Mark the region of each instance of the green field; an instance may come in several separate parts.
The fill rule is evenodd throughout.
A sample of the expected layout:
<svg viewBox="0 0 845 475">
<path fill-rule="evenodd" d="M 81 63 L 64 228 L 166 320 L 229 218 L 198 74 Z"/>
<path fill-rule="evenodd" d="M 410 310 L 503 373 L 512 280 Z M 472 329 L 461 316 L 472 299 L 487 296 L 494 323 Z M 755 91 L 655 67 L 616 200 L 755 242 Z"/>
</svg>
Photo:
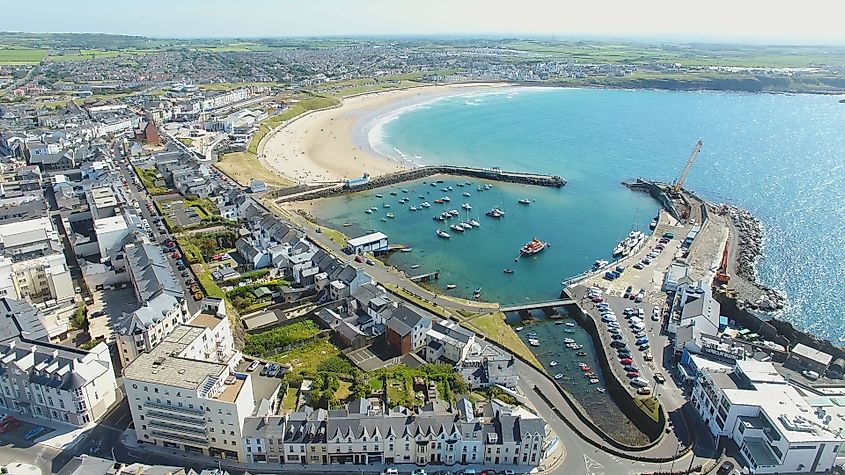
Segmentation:
<svg viewBox="0 0 845 475">
<path fill-rule="evenodd" d="M 0 45 L 0 65 L 32 65 L 40 63 L 48 54 L 48 50 L 43 49 L 21 48 L 4 48 Z"/>
<path fill-rule="evenodd" d="M 305 320 L 279 327 L 259 333 L 246 335 L 246 342 L 243 352 L 247 354 L 260 356 L 277 348 L 283 347 L 298 341 L 305 340 L 318 334 L 320 330 L 314 322 L 310 320 Z"/>
</svg>

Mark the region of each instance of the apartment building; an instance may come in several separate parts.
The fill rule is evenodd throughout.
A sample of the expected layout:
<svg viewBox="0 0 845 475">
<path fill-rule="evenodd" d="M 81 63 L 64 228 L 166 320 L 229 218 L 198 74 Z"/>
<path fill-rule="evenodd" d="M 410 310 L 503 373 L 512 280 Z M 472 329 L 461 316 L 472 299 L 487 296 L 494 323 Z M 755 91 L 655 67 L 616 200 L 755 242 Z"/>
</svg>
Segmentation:
<svg viewBox="0 0 845 475">
<path fill-rule="evenodd" d="M 312 409 L 308 407 L 287 416 L 248 417 L 244 427 L 247 461 L 287 464 L 397 464 L 438 465 L 483 464 L 538 465 L 543 459 L 547 432 L 544 420 L 526 410 L 505 405 L 495 401 L 480 411 L 468 399 L 460 399 L 453 405 L 434 399 L 416 410 L 400 407 L 386 408 L 380 399 L 358 399 L 337 410 Z"/>
<path fill-rule="evenodd" d="M 274 411 L 280 384 L 278 379 L 265 377 L 246 371 L 241 354 L 233 349 L 231 329 L 220 300 L 218 309 L 210 304 L 188 324 L 179 326 L 167 336 L 151 351 L 141 354 L 124 369 L 125 388 L 137 436 L 139 441 L 206 455 L 243 462 L 245 458 L 242 432 L 245 418 L 254 415 L 262 416 Z"/>
<path fill-rule="evenodd" d="M 38 310 L 25 302 L 2 298 L 0 302 L 0 336 L 0 405 L 7 410 L 38 418 L 44 418 L 81 426 L 97 421 L 117 402 L 114 370 L 107 345 L 102 343 L 87 351 L 51 343 L 47 340 L 47 332 L 39 323 Z"/>
<path fill-rule="evenodd" d="M 464 361 L 475 343 L 475 334 L 469 330 L 465 329 L 455 322 L 446 320 L 441 320 L 433 323 L 426 333 L 425 360 L 430 363 L 442 362 L 446 362 L 457 365 Z"/>
<path fill-rule="evenodd" d="M 48 217 L 40 217 L 31 219 L 0 224 L 0 297 L 7 296 L 14 299 L 30 299 L 37 304 L 60 305 L 75 302 L 75 291 L 57 231 Z"/>
<path fill-rule="evenodd" d="M 777 473 L 829 473 L 842 450 L 843 440 L 842 434 L 845 429 L 845 410 L 839 397 L 824 397 L 803 392 L 785 380 L 770 363 L 753 360 L 740 360 L 731 371 L 703 369 L 695 384 L 690 401 L 714 438 L 728 437 L 736 443 L 751 472 L 760 474 Z"/>
<path fill-rule="evenodd" d="M 135 311 L 124 316 L 118 323 L 115 329 L 118 351 L 123 365 L 130 363 L 141 353 L 150 351 L 180 325 L 186 323 L 190 317 L 187 306 L 187 302 L 175 276 L 161 249 L 151 244 L 140 242 L 133 242 L 124 247 L 127 272 L 140 306 Z"/>
</svg>

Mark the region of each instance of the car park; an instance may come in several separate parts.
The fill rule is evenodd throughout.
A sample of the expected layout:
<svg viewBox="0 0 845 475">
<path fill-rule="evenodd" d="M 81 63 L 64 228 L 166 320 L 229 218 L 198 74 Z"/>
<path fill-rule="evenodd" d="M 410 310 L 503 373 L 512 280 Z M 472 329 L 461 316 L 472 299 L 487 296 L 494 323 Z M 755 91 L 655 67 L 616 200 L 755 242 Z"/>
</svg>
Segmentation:
<svg viewBox="0 0 845 475">
<path fill-rule="evenodd" d="M 258 360 L 251 362 L 249 366 L 247 367 L 247 371 L 253 372 L 260 364 Z"/>
</svg>

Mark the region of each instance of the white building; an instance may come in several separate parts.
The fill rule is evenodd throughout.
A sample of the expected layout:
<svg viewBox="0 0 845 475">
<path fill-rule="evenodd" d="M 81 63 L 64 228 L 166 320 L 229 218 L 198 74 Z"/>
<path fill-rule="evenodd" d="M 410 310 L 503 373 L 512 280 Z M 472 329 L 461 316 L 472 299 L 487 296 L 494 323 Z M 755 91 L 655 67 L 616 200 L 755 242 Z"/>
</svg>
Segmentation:
<svg viewBox="0 0 845 475">
<path fill-rule="evenodd" d="M 104 342 L 87 351 L 45 342 L 46 329 L 38 328 L 37 310 L 25 303 L 4 298 L 0 300 L 0 307 L 3 311 L 0 321 L 0 402 L 4 412 L 13 411 L 32 417 L 49 419 L 79 426 L 98 421 L 117 401 L 115 375 L 108 347 Z"/>
<path fill-rule="evenodd" d="M 475 334 L 472 332 L 461 327 L 458 323 L 447 320 L 441 320 L 438 322 L 434 322 L 426 334 L 425 360 L 430 363 L 445 360 L 453 364 L 460 364 L 467 356 L 475 342 Z"/>
<path fill-rule="evenodd" d="M 246 416 L 265 416 L 274 410 L 280 385 L 278 379 L 265 377 L 240 369 L 241 355 L 232 348 L 231 328 L 227 316 L 205 311 L 195 317 L 189 324 L 179 326 L 152 351 L 142 354 L 124 369 L 126 395 L 139 441 L 242 462 L 246 459 L 242 430 Z"/>
<path fill-rule="evenodd" d="M 368 252 L 377 253 L 387 252 L 389 247 L 388 236 L 380 232 L 376 232 L 347 240 L 347 248 L 350 253 L 355 254 L 360 254 Z"/>
<path fill-rule="evenodd" d="M 737 361 L 732 372 L 703 369 L 694 387 L 690 401 L 714 438 L 729 437 L 737 444 L 752 473 L 818 473 L 831 471 L 843 444 L 842 434 L 845 429 L 845 409 L 838 397 L 819 397 L 801 392 L 781 377 L 772 364 L 753 360 Z"/>
</svg>

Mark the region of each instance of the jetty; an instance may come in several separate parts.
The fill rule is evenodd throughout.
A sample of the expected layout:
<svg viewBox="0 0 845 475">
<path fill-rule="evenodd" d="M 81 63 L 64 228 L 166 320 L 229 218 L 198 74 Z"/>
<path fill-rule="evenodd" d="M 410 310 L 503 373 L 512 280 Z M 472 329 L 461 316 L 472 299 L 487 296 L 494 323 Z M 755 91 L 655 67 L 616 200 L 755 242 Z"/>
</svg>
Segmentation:
<svg viewBox="0 0 845 475">
<path fill-rule="evenodd" d="M 566 181 L 559 176 L 523 172 L 507 171 L 497 168 L 480 168 L 445 165 L 419 167 L 374 177 L 368 181 L 359 184 L 351 181 L 307 189 L 301 188 L 297 193 L 283 194 L 276 194 L 272 197 L 280 202 L 304 201 L 379 188 L 438 175 L 443 175 L 467 178 L 559 188 L 566 185 Z"/>
<path fill-rule="evenodd" d="M 428 282 L 434 280 L 439 279 L 439 271 L 440 270 L 428 273 L 410 277 L 408 278 L 413 282 Z"/>
</svg>

